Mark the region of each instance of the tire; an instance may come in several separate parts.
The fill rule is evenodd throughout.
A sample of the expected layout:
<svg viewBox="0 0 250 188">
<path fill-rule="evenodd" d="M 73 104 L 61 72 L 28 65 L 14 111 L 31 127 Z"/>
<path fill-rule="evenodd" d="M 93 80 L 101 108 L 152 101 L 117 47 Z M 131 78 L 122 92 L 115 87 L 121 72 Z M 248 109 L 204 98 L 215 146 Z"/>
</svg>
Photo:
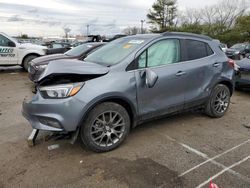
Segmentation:
<svg viewBox="0 0 250 188">
<path fill-rule="evenodd" d="M 125 108 L 120 105 L 116 103 L 110 102 L 107 102 L 100 104 L 95 107 L 89 113 L 80 128 L 80 138 L 83 144 L 89 149 L 95 152 L 105 152 L 110 151 L 116 148 L 124 141 L 128 134 L 130 130 L 130 118 Z"/>
<path fill-rule="evenodd" d="M 220 118 L 223 116 L 224 116 L 228 109 L 230 104 L 230 98 L 231 96 L 229 88 L 226 85 L 222 84 L 217 84 L 219 85 L 216 85 L 212 91 L 212 92 L 209 99 L 206 104 L 205 109 L 205 113 L 209 116 L 215 118 Z"/>
<path fill-rule="evenodd" d="M 28 72 L 29 65 L 32 60 L 38 57 L 39 56 L 33 55 L 29 55 L 26 57 L 25 58 L 23 61 L 23 65 L 21 66 L 25 69 L 24 70 Z"/>
</svg>

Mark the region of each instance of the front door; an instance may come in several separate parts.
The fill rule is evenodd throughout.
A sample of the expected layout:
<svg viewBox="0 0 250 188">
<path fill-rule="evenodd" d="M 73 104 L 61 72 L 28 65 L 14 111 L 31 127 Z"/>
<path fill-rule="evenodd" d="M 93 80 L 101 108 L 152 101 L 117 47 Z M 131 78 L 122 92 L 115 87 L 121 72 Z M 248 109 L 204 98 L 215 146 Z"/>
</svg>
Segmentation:
<svg viewBox="0 0 250 188">
<path fill-rule="evenodd" d="M 14 65 L 18 63 L 17 60 L 17 51 L 15 45 L 15 43 L 4 36 L 0 34 L 0 65 Z"/>
<path fill-rule="evenodd" d="M 138 65 L 138 69 L 135 73 L 136 80 L 137 84 L 137 91 L 138 109 L 142 120 L 149 119 L 153 117 L 162 115 L 183 109 L 184 104 L 185 80 L 185 74 L 182 70 L 182 65 L 180 57 L 181 50 L 180 45 L 180 41 L 176 39 L 165 39 L 157 42 L 152 45 L 140 55 L 137 59 Z M 148 69 L 156 74 L 158 78 L 153 87 L 149 88 L 146 83 L 147 76 L 145 70 Z"/>
</svg>

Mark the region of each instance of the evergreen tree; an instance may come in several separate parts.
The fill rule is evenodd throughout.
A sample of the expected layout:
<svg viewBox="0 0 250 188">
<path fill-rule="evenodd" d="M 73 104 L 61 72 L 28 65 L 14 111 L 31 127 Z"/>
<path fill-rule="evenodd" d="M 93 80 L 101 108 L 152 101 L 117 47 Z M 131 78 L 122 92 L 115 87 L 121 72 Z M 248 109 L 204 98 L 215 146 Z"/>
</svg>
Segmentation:
<svg viewBox="0 0 250 188">
<path fill-rule="evenodd" d="M 148 20 L 149 18 L 149 23 L 153 25 L 152 30 L 157 31 L 163 31 L 173 27 L 174 25 L 174 20 L 177 16 L 177 9 L 176 0 L 155 0 L 157 1 L 153 4 L 152 9 L 150 9 L 148 14 L 147 15 Z"/>
</svg>

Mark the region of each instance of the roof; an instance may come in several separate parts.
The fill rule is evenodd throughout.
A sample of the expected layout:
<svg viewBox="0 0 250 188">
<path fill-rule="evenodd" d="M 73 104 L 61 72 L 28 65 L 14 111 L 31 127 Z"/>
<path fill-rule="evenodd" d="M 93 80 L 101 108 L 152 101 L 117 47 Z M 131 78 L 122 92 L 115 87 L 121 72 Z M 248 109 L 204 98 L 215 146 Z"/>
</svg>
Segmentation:
<svg viewBox="0 0 250 188">
<path fill-rule="evenodd" d="M 205 35 L 190 33 L 182 32 L 166 32 L 161 34 L 164 36 L 176 36 L 191 37 L 198 38 L 211 41 L 214 40 L 210 37 Z"/>
</svg>

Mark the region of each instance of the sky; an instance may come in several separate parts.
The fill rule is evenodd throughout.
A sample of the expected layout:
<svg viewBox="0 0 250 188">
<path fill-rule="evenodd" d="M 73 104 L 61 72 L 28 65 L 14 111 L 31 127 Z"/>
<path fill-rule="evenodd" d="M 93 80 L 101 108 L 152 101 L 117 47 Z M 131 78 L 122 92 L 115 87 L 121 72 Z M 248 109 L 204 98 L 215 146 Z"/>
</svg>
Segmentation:
<svg viewBox="0 0 250 188">
<path fill-rule="evenodd" d="M 123 29 L 129 26 L 135 26 L 140 27 L 140 20 L 146 20 L 146 15 L 150 7 L 151 7 L 155 0 L 39 0 L 0 0 L 0 32 L 4 32 L 10 35 L 15 36 L 22 34 L 27 34 L 30 36 L 64 36 L 64 28 L 71 28 L 70 35 L 87 34 L 87 25 L 89 25 L 90 34 L 114 34 L 121 33 Z M 179 10 L 184 10 L 187 8 L 201 8 L 207 5 L 211 5 L 216 3 L 220 0 L 208 0 L 204 2 L 203 0 L 177 0 Z M 147 22 L 144 27 L 148 27 Z"/>
</svg>

